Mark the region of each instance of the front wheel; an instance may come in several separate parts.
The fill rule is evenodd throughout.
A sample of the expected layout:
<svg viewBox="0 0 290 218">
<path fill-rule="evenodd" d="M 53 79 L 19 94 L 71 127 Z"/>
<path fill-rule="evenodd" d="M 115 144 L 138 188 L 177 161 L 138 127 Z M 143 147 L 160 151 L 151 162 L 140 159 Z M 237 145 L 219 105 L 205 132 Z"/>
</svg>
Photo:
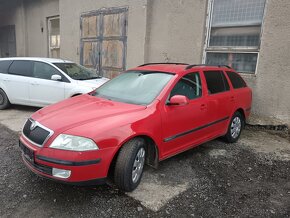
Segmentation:
<svg viewBox="0 0 290 218">
<path fill-rule="evenodd" d="M 224 136 L 224 140 L 227 142 L 232 143 L 236 142 L 239 138 L 241 134 L 242 128 L 243 130 L 245 120 L 244 119 L 243 115 L 239 112 L 235 112 L 231 119 L 231 121 L 228 127 L 228 129 L 226 135 Z"/>
<path fill-rule="evenodd" d="M 124 144 L 120 151 L 116 161 L 116 165 L 114 173 L 114 181 L 120 190 L 127 192 L 133 191 L 139 184 L 141 180 L 145 163 L 146 152 L 145 147 L 145 143 L 144 139 L 140 138 L 135 138 Z"/>
</svg>

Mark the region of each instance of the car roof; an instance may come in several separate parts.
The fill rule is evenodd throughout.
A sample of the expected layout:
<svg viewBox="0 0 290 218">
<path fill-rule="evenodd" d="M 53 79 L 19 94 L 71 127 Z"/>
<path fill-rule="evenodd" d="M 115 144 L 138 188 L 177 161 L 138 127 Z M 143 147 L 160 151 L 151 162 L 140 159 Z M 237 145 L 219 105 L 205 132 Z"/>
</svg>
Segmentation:
<svg viewBox="0 0 290 218">
<path fill-rule="evenodd" d="M 140 66 L 133 69 L 132 70 L 156 71 L 163 72 L 171 73 L 176 74 L 182 74 L 188 71 L 188 70 L 192 71 L 197 70 L 195 71 L 202 70 L 222 70 L 233 71 L 233 69 L 227 66 L 222 65 L 218 66 L 204 65 L 203 64 L 197 65 L 199 64 L 194 65 L 179 63 L 154 63 L 152 64 L 148 64 L 140 65 Z"/>
<path fill-rule="evenodd" d="M 25 60 L 38 61 L 50 63 L 73 63 L 72 61 L 60 59 L 51 58 L 37 57 L 11 57 L 7 58 L 0 58 L 0 62 L 2 60 Z"/>
</svg>

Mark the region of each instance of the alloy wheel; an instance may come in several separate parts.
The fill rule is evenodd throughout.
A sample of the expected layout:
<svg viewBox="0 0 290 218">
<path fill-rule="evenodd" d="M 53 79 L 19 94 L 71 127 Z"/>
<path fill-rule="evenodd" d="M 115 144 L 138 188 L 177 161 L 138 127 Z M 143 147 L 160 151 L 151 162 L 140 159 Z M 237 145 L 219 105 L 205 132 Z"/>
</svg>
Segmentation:
<svg viewBox="0 0 290 218">
<path fill-rule="evenodd" d="M 138 150 L 140 151 L 138 151 L 134 161 L 132 172 L 132 179 L 133 183 L 139 182 L 138 181 L 142 174 L 145 161 L 145 150 L 143 147 Z"/>
<path fill-rule="evenodd" d="M 231 126 L 231 135 L 234 139 L 238 137 L 241 131 L 242 123 L 241 124 L 241 119 L 239 117 L 235 117 L 232 121 Z"/>
</svg>

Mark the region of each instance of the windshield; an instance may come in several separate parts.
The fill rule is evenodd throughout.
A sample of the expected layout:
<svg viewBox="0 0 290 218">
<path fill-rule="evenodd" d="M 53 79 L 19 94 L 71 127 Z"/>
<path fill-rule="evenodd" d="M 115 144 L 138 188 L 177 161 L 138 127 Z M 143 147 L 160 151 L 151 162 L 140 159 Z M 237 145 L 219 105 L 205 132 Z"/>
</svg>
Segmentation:
<svg viewBox="0 0 290 218">
<path fill-rule="evenodd" d="M 143 105 L 147 105 L 151 103 L 158 95 L 165 86 L 173 76 L 173 74 L 166 73 L 162 72 L 144 71 L 129 71 L 122 74 L 106 83 L 102 86 L 96 90 L 95 96 L 103 97 L 108 99 L 117 101 L 122 102 Z"/>
<path fill-rule="evenodd" d="M 54 63 L 54 65 L 55 65 L 68 75 L 70 77 L 73 79 L 78 80 L 87 80 L 100 78 L 102 78 L 95 73 L 97 72 L 95 72 L 75 63 Z"/>
</svg>

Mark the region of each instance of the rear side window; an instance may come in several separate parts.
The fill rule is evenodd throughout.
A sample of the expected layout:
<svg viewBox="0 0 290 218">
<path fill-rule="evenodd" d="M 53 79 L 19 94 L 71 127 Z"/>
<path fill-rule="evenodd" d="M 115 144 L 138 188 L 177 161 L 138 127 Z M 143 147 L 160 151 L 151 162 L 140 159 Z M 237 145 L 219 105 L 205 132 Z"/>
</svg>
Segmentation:
<svg viewBox="0 0 290 218">
<path fill-rule="evenodd" d="M 240 88 L 247 87 L 246 83 L 245 82 L 237 73 L 231 72 L 226 72 L 232 84 L 234 89 L 236 89 Z"/>
<path fill-rule="evenodd" d="M 5 75 L 8 71 L 8 69 L 10 65 L 12 62 L 13 61 L 7 61 L 9 60 L 5 61 L 0 61 L 0 73 L 5 73 Z"/>
<path fill-rule="evenodd" d="M 9 74 L 19 75 L 23 76 L 32 77 L 32 70 L 33 62 L 29 61 L 13 61 L 13 62 L 10 66 L 9 70 Z"/>
<path fill-rule="evenodd" d="M 204 73 L 206 80 L 209 94 L 214 94 L 222 92 L 229 90 L 229 85 L 225 77 L 225 76 L 222 71 L 205 71 Z"/>
</svg>

